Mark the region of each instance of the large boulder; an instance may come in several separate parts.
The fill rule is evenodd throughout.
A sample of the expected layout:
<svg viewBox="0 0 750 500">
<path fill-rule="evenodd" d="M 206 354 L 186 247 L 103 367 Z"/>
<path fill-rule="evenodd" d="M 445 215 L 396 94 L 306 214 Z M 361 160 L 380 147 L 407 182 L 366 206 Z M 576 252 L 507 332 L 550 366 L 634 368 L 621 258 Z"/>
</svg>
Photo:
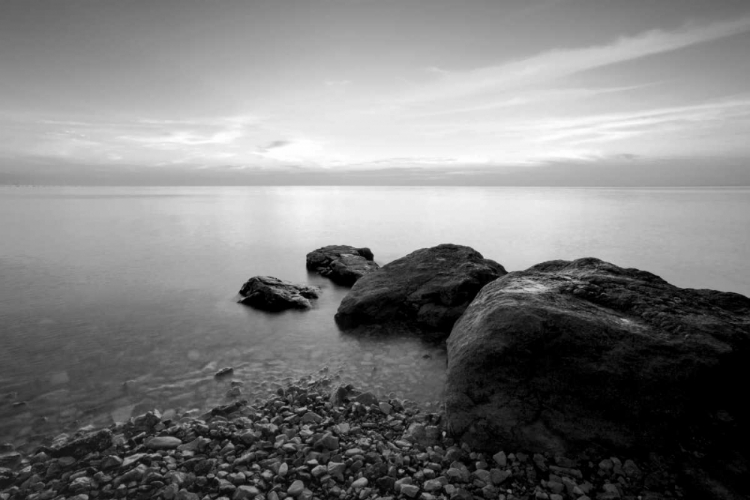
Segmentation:
<svg viewBox="0 0 750 500">
<path fill-rule="evenodd" d="M 306 309 L 312 307 L 310 300 L 318 298 L 321 290 L 316 287 L 296 284 L 273 277 L 267 276 L 256 276 L 248 280 L 238 293 L 243 297 L 238 301 L 243 304 L 268 311 L 280 311 L 288 309 Z"/>
<path fill-rule="evenodd" d="M 684 457 L 710 457 L 704 462 L 687 466 L 705 472 L 703 484 L 734 484 L 725 490 L 736 488 L 738 478 L 748 477 L 749 413 L 737 385 L 750 379 L 750 299 L 739 294 L 679 288 L 646 271 L 621 268 L 593 257 L 571 261 L 550 261 L 504 276 L 483 288 L 453 329 L 447 343 L 446 421 L 451 432 L 475 446 L 550 452 L 575 453 L 589 448 L 668 451 L 687 450 Z"/>
<path fill-rule="evenodd" d="M 400 323 L 416 327 L 422 331 L 446 335 L 482 287 L 506 273 L 502 266 L 469 247 L 451 244 L 443 244 L 436 247 L 421 249 L 390 263 L 360 279 L 342 301 L 335 317 L 338 324 L 345 329 L 365 325 Z"/>
<path fill-rule="evenodd" d="M 357 248 L 345 245 L 331 245 L 312 251 L 306 255 L 306 266 L 308 270 L 315 271 L 340 285 L 351 286 L 363 276 L 378 269 L 379 265 L 373 261 L 374 256 L 370 248 Z"/>
</svg>

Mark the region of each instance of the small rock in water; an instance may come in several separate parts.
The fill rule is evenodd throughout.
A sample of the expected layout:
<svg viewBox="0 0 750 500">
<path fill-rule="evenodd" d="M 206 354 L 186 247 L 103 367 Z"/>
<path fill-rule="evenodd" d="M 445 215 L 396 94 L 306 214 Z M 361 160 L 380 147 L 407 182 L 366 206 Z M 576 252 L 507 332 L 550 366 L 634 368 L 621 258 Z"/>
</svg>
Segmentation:
<svg viewBox="0 0 750 500">
<path fill-rule="evenodd" d="M 242 287 L 239 293 L 242 297 L 239 302 L 246 305 L 272 312 L 276 312 L 288 309 L 308 309 L 312 307 L 311 299 L 317 299 L 322 291 L 317 287 L 309 286 L 291 283 L 271 276 L 256 276 L 247 281 Z"/>
<path fill-rule="evenodd" d="M 239 386 L 235 386 L 228 390 L 225 394 L 227 398 L 238 398 L 242 395 L 242 391 L 240 387 Z"/>
<path fill-rule="evenodd" d="M 216 372 L 215 377 L 218 378 L 224 377 L 233 374 L 233 368 L 231 367 L 224 367 Z"/>
</svg>

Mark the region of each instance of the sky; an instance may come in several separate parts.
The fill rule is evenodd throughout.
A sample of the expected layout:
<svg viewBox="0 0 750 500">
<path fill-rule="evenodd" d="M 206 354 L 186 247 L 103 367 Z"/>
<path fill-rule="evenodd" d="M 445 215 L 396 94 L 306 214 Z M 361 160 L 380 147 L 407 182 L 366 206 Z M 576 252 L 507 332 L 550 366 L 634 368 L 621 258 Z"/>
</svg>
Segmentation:
<svg viewBox="0 0 750 500">
<path fill-rule="evenodd" d="M 750 2 L 743 0 L 0 0 L 0 184 L 226 185 L 243 184 L 384 184 L 628 186 L 750 185 Z"/>
</svg>

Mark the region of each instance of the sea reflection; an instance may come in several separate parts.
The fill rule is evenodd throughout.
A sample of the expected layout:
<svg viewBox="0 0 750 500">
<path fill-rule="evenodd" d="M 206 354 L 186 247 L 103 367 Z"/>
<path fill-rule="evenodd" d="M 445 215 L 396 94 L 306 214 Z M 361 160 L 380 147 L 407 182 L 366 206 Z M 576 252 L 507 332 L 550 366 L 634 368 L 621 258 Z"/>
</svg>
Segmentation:
<svg viewBox="0 0 750 500">
<path fill-rule="evenodd" d="M 347 290 L 305 270 L 305 253 L 330 243 L 370 247 L 381 265 L 417 249 L 448 242 L 468 245 L 513 271 L 547 260 L 595 256 L 621 266 L 646 269 L 677 285 L 750 293 L 746 251 L 750 244 L 750 232 L 736 229 L 750 227 L 750 188 L 693 190 L 364 187 L 106 188 L 0 188 L 0 382 L 0 441 L 30 447 L 45 435 L 122 420 L 152 408 L 179 411 L 204 410 L 237 397 L 253 400 L 274 391 L 281 383 L 327 369 L 330 374 L 383 396 L 393 391 L 429 409 L 441 401 L 446 361 L 445 349 L 410 337 L 341 334 L 332 318 Z M 243 282 L 254 275 L 267 275 L 321 287 L 324 292 L 311 311 L 267 314 L 237 304 L 235 294 Z M 213 377 L 217 369 L 234 366 L 233 378 L 218 380 Z"/>
</svg>

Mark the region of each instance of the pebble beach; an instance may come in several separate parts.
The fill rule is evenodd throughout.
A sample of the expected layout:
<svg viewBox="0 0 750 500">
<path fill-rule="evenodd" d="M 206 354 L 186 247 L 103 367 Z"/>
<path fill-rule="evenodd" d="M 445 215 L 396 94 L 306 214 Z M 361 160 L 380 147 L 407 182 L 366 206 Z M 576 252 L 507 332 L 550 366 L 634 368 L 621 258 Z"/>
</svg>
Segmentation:
<svg viewBox="0 0 750 500">
<path fill-rule="evenodd" d="M 277 390 L 276 394 L 250 404 L 242 399 L 195 416 L 153 411 L 104 428 L 84 428 L 75 433 L 58 436 L 29 454 L 15 451 L 12 445 L 3 445 L 0 454 L 0 500 L 164 499 L 170 500 L 397 499 L 594 500 L 601 499 L 657 500 L 684 496 L 670 459 L 654 455 L 639 458 L 586 455 L 574 457 L 543 455 L 508 449 L 481 452 L 451 438 L 443 427 L 441 413 L 429 413 L 396 397 L 383 399 L 324 377 L 305 377 Z"/>
</svg>

